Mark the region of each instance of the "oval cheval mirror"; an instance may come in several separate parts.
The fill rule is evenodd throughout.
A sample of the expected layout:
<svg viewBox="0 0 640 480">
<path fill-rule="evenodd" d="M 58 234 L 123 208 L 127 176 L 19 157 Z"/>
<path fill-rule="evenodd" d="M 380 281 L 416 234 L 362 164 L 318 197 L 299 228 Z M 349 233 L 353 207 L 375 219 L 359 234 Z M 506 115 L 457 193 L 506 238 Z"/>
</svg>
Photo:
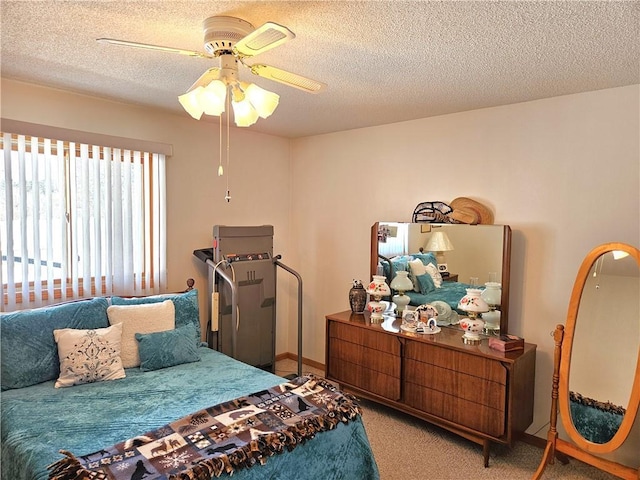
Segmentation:
<svg viewBox="0 0 640 480">
<path fill-rule="evenodd" d="M 555 456 L 568 455 L 621 478 L 640 479 L 640 425 L 635 426 L 640 402 L 640 252 L 637 248 L 621 243 L 608 243 L 595 248 L 585 258 L 578 272 L 571 297 L 565 326 L 558 325 L 554 333 L 555 345 L 551 416 L 546 448 L 541 462 L 533 478 L 540 478 L 547 464 L 553 464 Z M 557 428 L 558 410 L 567 439 L 559 438 Z M 623 455 L 623 450 L 632 451 L 630 456 Z"/>
</svg>

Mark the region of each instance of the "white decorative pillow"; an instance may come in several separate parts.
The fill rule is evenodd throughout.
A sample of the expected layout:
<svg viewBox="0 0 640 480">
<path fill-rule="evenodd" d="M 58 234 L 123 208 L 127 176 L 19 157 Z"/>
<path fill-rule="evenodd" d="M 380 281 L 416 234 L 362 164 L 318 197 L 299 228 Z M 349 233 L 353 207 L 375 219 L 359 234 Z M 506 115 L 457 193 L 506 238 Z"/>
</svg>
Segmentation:
<svg viewBox="0 0 640 480">
<path fill-rule="evenodd" d="M 408 262 L 410 269 L 411 273 L 411 277 L 414 287 L 414 292 L 420 292 L 420 286 L 416 278 L 427 273 L 426 269 L 424 265 L 420 259 L 416 259 Z"/>
<path fill-rule="evenodd" d="M 424 268 L 426 268 L 426 272 L 432 277 L 434 284 L 436 288 L 441 288 L 442 284 L 442 277 L 436 266 L 431 263 L 430 263 Z"/>
<path fill-rule="evenodd" d="M 110 327 L 86 330 L 74 329 L 58 329 L 53 331 L 54 337 L 57 344 L 60 363 L 60 374 L 55 384 L 55 388 L 68 387 L 81 384 L 120 379 L 125 377 L 125 372 L 120 358 L 122 326 L 118 324 Z"/>
<path fill-rule="evenodd" d="M 124 368 L 140 367 L 138 344 L 135 338 L 135 333 L 147 334 L 175 329 L 175 309 L 174 304 L 170 299 L 162 302 L 132 305 L 113 305 L 107 308 L 107 316 L 111 325 L 122 323 L 122 342 L 121 357 Z"/>
</svg>

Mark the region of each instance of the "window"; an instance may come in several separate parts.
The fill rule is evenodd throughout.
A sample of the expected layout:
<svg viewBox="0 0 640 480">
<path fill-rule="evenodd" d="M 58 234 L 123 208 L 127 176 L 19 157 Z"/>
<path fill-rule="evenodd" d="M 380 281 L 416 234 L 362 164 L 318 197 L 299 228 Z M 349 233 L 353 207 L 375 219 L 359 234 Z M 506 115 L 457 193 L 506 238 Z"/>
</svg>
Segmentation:
<svg viewBox="0 0 640 480">
<path fill-rule="evenodd" d="M 6 133 L 2 133 L 0 147 L 3 157 L 0 167 L 0 229 L 2 309 L 29 308 L 67 299 L 103 295 L 141 295 L 160 292 L 166 283 L 165 188 L 164 154 L 147 152 Z"/>
<path fill-rule="evenodd" d="M 386 223 L 384 224 L 380 224 L 378 234 L 378 246 L 379 254 L 389 258 L 400 255 L 404 255 L 408 253 L 408 225 L 401 223 Z"/>
</svg>

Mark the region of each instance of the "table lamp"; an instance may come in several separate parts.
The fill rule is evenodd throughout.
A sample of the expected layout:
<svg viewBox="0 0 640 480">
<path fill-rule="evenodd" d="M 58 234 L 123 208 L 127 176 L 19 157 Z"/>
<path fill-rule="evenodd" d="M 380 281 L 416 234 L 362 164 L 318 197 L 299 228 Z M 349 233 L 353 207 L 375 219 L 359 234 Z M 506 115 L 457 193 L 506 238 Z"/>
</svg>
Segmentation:
<svg viewBox="0 0 640 480">
<path fill-rule="evenodd" d="M 467 294 L 460 299 L 457 308 L 467 313 L 469 318 L 461 318 L 459 324 L 464 332 L 462 339 L 465 344 L 479 344 L 482 338 L 481 335 L 484 329 L 484 322 L 479 318 L 479 314 L 489 311 L 489 306 L 481 296 L 482 290 L 473 288 L 466 289 Z"/>
<path fill-rule="evenodd" d="M 392 297 L 392 301 L 396 304 L 397 315 L 401 317 L 404 310 L 410 301 L 409 296 L 405 295 L 405 292 L 413 289 L 413 282 L 408 277 L 408 271 L 398 271 L 390 284 L 391 289 L 395 290 L 398 293 Z"/>
<path fill-rule="evenodd" d="M 482 314 L 482 318 L 485 324 L 484 327 L 485 333 L 491 334 L 499 331 L 500 325 L 501 313 L 499 309 L 501 302 L 502 292 L 500 283 L 491 281 L 485 283 L 485 288 L 481 294 L 481 298 L 486 302 L 489 307 L 489 311 Z"/>
<path fill-rule="evenodd" d="M 432 233 L 423 250 L 430 252 L 435 252 L 439 271 L 443 277 L 448 277 L 449 273 L 444 252 L 454 250 L 454 248 L 446 233 L 442 231 L 436 231 Z"/>
<path fill-rule="evenodd" d="M 382 297 L 390 295 L 391 291 L 389 287 L 386 283 L 386 277 L 381 275 L 373 275 L 373 280 L 369 284 L 366 290 L 372 300 L 367 304 L 367 309 L 371 314 L 370 318 L 372 322 L 377 323 L 383 319 L 383 314 L 386 309 L 386 304 L 381 301 Z"/>
</svg>

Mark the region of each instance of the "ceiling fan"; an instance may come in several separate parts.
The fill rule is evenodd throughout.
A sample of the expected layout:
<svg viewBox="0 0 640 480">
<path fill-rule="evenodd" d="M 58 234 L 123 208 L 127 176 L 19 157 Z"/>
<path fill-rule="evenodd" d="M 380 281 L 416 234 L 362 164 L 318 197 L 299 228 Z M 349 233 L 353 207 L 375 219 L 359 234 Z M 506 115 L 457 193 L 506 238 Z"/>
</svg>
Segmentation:
<svg viewBox="0 0 640 480">
<path fill-rule="evenodd" d="M 221 66 L 208 69 L 179 100 L 187 112 L 195 118 L 200 119 L 203 113 L 210 115 L 221 115 L 225 110 L 225 100 L 228 104 L 227 90 L 229 90 L 233 105 L 235 121 L 238 126 L 248 126 L 256 122 L 258 117 L 265 118 L 271 114 L 277 106 L 279 99 L 278 95 L 260 88 L 256 85 L 240 81 L 238 73 L 238 62 L 247 68 L 255 75 L 299 89 L 309 93 L 319 93 L 327 87 L 324 83 L 265 64 L 246 64 L 245 60 L 278 46 L 296 37 L 294 33 L 286 27 L 269 21 L 256 29 L 252 24 L 239 18 L 226 16 L 212 16 L 203 21 L 204 41 L 204 52 L 193 51 L 170 47 L 109 38 L 98 38 L 97 42 L 175 53 L 200 58 L 218 58 Z"/>
</svg>

